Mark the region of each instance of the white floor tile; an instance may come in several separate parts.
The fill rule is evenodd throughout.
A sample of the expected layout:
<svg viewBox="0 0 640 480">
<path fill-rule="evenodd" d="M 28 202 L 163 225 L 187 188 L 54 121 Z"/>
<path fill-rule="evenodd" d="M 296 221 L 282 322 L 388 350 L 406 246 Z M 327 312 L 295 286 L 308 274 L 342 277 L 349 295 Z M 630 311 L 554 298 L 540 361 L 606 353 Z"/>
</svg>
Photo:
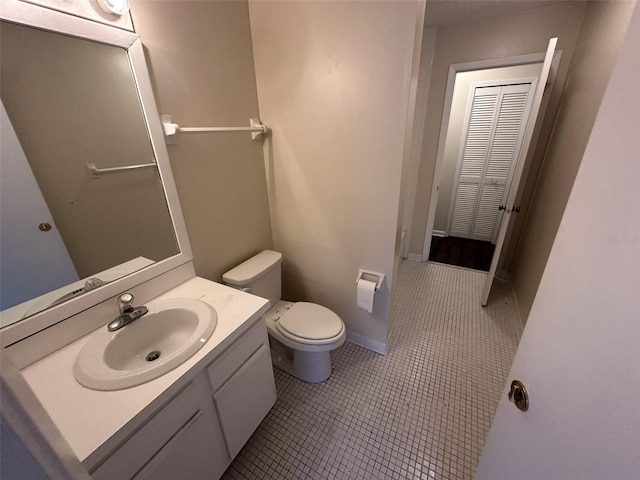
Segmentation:
<svg viewBox="0 0 640 480">
<path fill-rule="evenodd" d="M 485 273 L 435 264 L 404 261 L 400 268 L 395 305 L 392 312 L 392 333 L 387 357 L 347 342 L 332 354 L 334 374 L 322 384 L 308 384 L 275 369 L 278 399 L 274 407 L 226 472 L 224 479 L 470 479 L 476 466 L 516 350 L 518 340 L 510 291 L 506 285 L 498 283 L 487 308 L 481 307 L 480 300 Z"/>
</svg>

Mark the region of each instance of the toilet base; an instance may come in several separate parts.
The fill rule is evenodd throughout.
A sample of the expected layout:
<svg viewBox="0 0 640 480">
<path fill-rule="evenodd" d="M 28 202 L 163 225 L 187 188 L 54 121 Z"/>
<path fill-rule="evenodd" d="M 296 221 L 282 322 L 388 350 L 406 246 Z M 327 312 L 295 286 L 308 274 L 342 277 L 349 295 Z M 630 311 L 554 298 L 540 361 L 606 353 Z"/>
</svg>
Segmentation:
<svg viewBox="0 0 640 480">
<path fill-rule="evenodd" d="M 269 339 L 271 350 L 271 357 L 273 366 L 297 378 L 310 383 L 318 383 L 328 379 L 332 372 L 330 351 L 318 352 L 309 352 L 294 350 L 286 346 L 270 335 Z"/>
</svg>

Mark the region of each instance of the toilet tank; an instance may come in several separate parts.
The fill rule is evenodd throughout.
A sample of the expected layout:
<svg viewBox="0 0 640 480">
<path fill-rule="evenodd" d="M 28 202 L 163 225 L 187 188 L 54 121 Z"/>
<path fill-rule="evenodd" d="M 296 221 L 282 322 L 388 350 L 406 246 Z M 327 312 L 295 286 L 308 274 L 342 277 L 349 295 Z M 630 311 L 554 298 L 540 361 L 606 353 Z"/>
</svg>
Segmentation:
<svg viewBox="0 0 640 480">
<path fill-rule="evenodd" d="M 224 283 L 235 288 L 242 289 L 251 293 L 268 299 L 273 307 L 281 298 L 281 272 L 282 254 L 271 250 L 265 250 L 223 274 L 223 279 Z"/>
</svg>

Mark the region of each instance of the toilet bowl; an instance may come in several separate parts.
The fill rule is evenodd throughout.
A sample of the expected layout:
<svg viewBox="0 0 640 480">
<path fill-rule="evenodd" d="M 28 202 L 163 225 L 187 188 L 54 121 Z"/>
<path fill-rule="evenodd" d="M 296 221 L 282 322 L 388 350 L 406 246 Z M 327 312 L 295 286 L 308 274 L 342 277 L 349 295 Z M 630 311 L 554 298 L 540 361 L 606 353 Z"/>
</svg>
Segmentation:
<svg viewBox="0 0 640 480">
<path fill-rule="evenodd" d="M 279 301 L 274 308 L 270 309 L 265 315 L 265 320 L 270 338 L 272 361 L 276 367 L 303 380 L 313 383 L 324 381 L 330 376 L 332 370 L 330 352 L 343 344 L 346 337 L 346 330 L 342 321 L 334 312 L 317 304 L 302 302 L 295 303 L 283 301 Z"/>
<path fill-rule="evenodd" d="M 280 299 L 281 289 L 280 279 L 282 256 L 279 252 L 266 250 L 244 262 L 223 275 L 223 281 L 228 285 L 269 299 L 272 306 L 264 316 L 270 340 L 272 362 L 274 366 L 307 382 L 316 383 L 326 380 L 332 373 L 330 352 L 343 344 L 346 337 L 346 330 L 343 322 L 339 316 L 329 309 L 317 304 L 306 302 L 288 302 Z"/>
</svg>

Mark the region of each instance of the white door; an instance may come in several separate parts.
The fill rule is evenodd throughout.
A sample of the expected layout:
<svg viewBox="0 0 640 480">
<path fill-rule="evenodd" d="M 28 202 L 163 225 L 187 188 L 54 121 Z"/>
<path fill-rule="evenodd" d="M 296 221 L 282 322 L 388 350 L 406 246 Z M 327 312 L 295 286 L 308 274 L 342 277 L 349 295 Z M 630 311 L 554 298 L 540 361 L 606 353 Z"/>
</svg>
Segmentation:
<svg viewBox="0 0 640 480">
<path fill-rule="evenodd" d="M 640 478 L 640 302 L 640 169 L 638 161 L 640 149 L 640 48 L 640 10 L 636 7 L 619 59 L 604 97 L 525 329 L 509 378 L 521 380 L 527 388 L 530 398 L 529 410 L 521 411 L 508 401 L 506 390 L 503 394 L 475 476 L 476 480 L 527 479 L 572 480 L 598 479 L 627 480 Z"/>
<path fill-rule="evenodd" d="M 552 38 L 549 42 L 542 68 L 530 109 L 529 118 L 526 125 L 520 150 L 507 196 L 504 213 L 498 232 L 495 249 L 490 268 L 483 288 L 482 305 L 486 306 L 497 268 L 498 263 L 511 217 L 519 185 L 523 170 L 526 157 L 530 146 L 536 122 L 537 122 L 545 88 L 551 67 L 555 50 L 557 43 L 557 38 Z"/>
<path fill-rule="evenodd" d="M 497 228 L 502 217 L 502 211 L 497 208 L 505 203 L 514 171 L 514 166 L 518 157 L 533 96 L 535 81 L 523 82 L 502 85 L 496 82 L 475 82 L 471 85 L 462 141 L 451 202 L 452 207 L 447 230 L 449 235 L 487 241 L 495 243 L 497 236 Z"/>
<path fill-rule="evenodd" d="M 78 280 L 78 275 L 38 186 L 36 180 L 3 105 L 1 103 L 1 148 L 1 178 L 0 253 L 0 276 L 1 294 L 0 311 Z M 51 229 L 47 231 L 39 230 L 40 223 L 51 225 Z"/>
</svg>

